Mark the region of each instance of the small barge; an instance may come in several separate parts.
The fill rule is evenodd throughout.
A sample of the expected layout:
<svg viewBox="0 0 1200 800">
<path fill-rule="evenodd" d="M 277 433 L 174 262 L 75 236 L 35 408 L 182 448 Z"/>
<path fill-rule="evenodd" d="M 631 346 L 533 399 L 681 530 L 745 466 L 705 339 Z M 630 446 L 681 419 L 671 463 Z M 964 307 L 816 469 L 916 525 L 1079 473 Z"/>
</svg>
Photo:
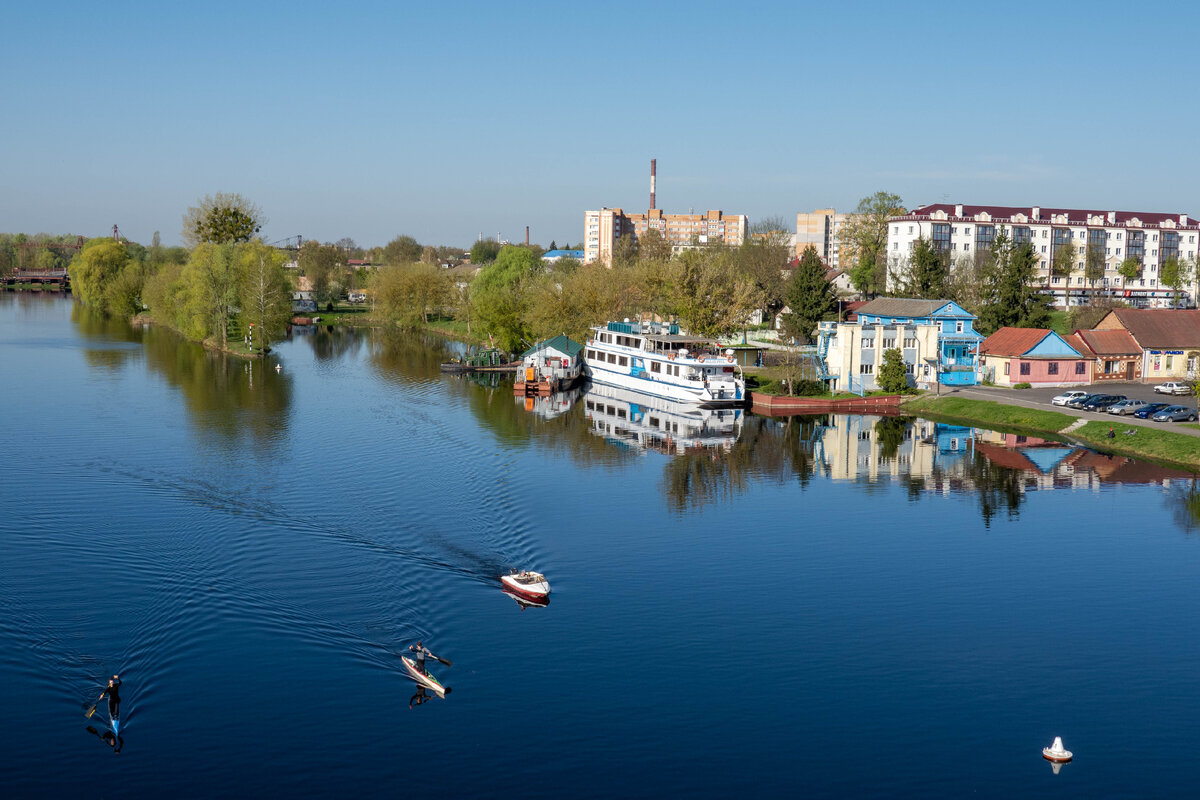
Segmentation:
<svg viewBox="0 0 1200 800">
<path fill-rule="evenodd" d="M 564 334 L 534 345 L 522 355 L 522 362 L 514 388 L 514 394 L 547 396 L 553 393 L 564 391 L 581 381 L 583 376 L 582 345 L 572 340 Z"/>
</svg>

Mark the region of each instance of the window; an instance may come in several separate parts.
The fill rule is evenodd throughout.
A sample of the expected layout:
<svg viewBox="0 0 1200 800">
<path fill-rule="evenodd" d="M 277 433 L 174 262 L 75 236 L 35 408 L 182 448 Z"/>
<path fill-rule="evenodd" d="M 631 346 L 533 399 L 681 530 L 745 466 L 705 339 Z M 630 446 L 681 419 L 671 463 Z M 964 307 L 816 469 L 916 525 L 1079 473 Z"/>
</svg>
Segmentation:
<svg viewBox="0 0 1200 800">
<path fill-rule="evenodd" d="M 971 246 L 969 243 L 964 243 L 963 247 L 964 251 L 969 251 Z"/>
<path fill-rule="evenodd" d="M 873 373 L 873 364 L 860 364 L 860 373 L 865 375 Z"/>
<path fill-rule="evenodd" d="M 873 349 L 873 339 L 869 338 L 863 338 L 861 341 L 861 349 Z"/>
<path fill-rule="evenodd" d="M 586 353 L 587 360 L 596 360 L 596 355 L 594 350 L 588 349 Z"/>
<path fill-rule="evenodd" d="M 964 330 L 964 323 L 961 321 L 957 321 L 955 324 L 955 329 L 956 333 L 962 333 Z"/>
<path fill-rule="evenodd" d="M 1004 373 L 1006 376 L 1010 374 L 1010 364 L 1009 362 L 1005 362 L 1004 367 Z"/>
<path fill-rule="evenodd" d="M 1041 248 L 1041 252 L 1044 254 L 1048 253 L 1047 252 L 1047 246 L 1045 245 L 1044 244 Z"/>
<path fill-rule="evenodd" d="M 1165 355 L 1165 369 L 1168 370 L 1172 369 L 1173 355 Z"/>
<path fill-rule="evenodd" d="M 661 372 L 661 362 L 651 360 L 650 365 L 650 371 L 657 373 Z"/>
<path fill-rule="evenodd" d="M 899 236 L 899 226 L 894 226 L 893 229 L 893 235 Z"/>
<path fill-rule="evenodd" d="M 1031 238 L 1031 229 L 1027 226 L 1014 226 L 1012 230 L 1012 240 L 1015 246 L 1017 245 L 1029 242 Z"/>
<path fill-rule="evenodd" d="M 993 244 L 995 235 L 995 226 L 991 225 L 980 225 L 976 227 L 975 244 L 977 250 L 990 250 Z"/>
<path fill-rule="evenodd" d="M 1059 372 L 1059 362 L 1053 361 L 1048 362 L 1048 375 L 1057 375 Z"/>
<path fill-rule="evenodd" d="M 624 367 L 628 367 L 628 358 L 622 355 L 619 359 L 619 366 Z"/>
<path fill-rule="evenodd" d="M 612 364 L 616 364 L 616 356 L 612 353 L 607 353 L 607 362 Z"/>
<path fill-rule="evenodd" d="M 903 341 L 903 347 L 911 349 L 916 347 L 917 341 L 915 337 L 906 337 Z"/>
<path fill-rule="evenodd" d="M 1086 373 L 1086 362 L 1080 361 L 1075 363 L 1075 372 L 1078 376 Z"/>
<path fill-rule="evenodd" d="M 884 338 L 882 342 L 882 347 L 885 349 L 891 349 L 895 348 L 895 338 Z"/>
<path fill-rule="evenodd" d="M 931 236 L 933 249 L 939 252 L 947 252 L 950 248 L 951 226 L 943 223 L 934 223 L 932 226 L 932 232 Z"/>
<path fill-rule="evenodd" d="M 1178 259 L 1180 254 L 1179 249 L 1179 243 L 1180 237 L 1178 233 L 1172 232 L 1166 232 L 1163 234 L 1162 255 L 1161 262 L 1170 259 Z"/>
<path fill-rule="evenodd" d="M 1020 375 L 1025 376 L 1030 374 L 1030 362 L 1020 362 Z"/>
</svg>

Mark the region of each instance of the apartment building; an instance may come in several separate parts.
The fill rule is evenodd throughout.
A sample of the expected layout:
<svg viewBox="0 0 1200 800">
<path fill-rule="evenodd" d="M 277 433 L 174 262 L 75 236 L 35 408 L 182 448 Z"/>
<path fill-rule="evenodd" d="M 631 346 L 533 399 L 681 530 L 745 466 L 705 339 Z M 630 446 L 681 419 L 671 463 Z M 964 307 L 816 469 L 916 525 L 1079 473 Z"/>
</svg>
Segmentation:
<svg viewBox="0 0 1200 800">
<path fill-rule="evenodd" d="M 626 213 L 620 208 L 585 211 L 585 264 L 598 261 L 611 266 L 613 247 L 622 236 L 632 236 L 635 242 L 648 230 L 656 230 L 671 244 L 673 252 L 719 242 L 732 246 L 740 246 L 748 235 L 748 217 L 744 215 L 729 215 L 719 210 L 710 210 L 705 213 L 667 214 L 660 209 L 650 209 L 644 213 Z"/>
<path fill-rule="evenodd" d="M 907 277 L 908 257 L 918 237 L 931 241 L 935 249 L 948 253 L 953 263 L 990 248 L 998 231 L 1003 227 L 1012 242 L 1031 242 L 1039 259 L 1037 278 L 1059 307 L 1086 304 L 1094 294 L 1120 299 L 1136 307 L 1153 308 L 1170 306 L 1172 293 L 1159 279 L 1160 266 L 1168 259 L 1195 261 L 1197 252 L 1200 223 L 1186 214 L 952 204 L 935 204 L 918 207 L 906 215 L 889 218 L 888 243 L 888 288 L 897 289 Z M 1083 268 L 1088 248 L 1096 252 L 1104 259 L 1104 276 L 1093 285 L 1084 277 Z M 1063 244 L 1070 245 L 1075 260 L 1068 275 L 1051 275 L 1051 267 Z M 1124 278 L 1116 269 L 1131 256 L 1143 266 L 1140 278 Z M 1187 286 L 1182 300 L 1188 304 L 1194 303 L 1195 286 Z"/>
<path fill-rule="evenodd" d="M 801 212 L 797 214 L 795 245 L 795 256 L 800 257 L 805 249 L 811 245 L 821 257 L 827 266 L 832 269 L 839 269 L 843 268 L 839 261 L 838 233 L 848 215 L 836 213 L 835 209 L 818 209 L 813 212 Z"/>
</svg>

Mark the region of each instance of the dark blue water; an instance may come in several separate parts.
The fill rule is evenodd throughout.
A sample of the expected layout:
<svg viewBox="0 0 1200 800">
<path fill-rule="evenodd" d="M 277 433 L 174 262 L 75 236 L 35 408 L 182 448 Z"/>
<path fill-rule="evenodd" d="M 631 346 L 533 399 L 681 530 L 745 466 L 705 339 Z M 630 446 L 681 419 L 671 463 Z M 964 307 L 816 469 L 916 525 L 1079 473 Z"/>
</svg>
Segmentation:
<svg viewBox="0 0 1200 800">
<path fill-rule="evenodd" d="M 0 682 L 8 733 L 0 760 L 3 796 L 368 796 L 429 792 L 450 798 L 516 792 L 529 797 L 782 796 L 1175 796 L 1193 793 L 1200 732 L 1200 526 L 1192 475 L 1061 446 L 914 420 L 707 418 L 669 440 L 650 431 L 645 410 L 590 394 L 527 410 L 508 387 L 439 375 L 439 343 L 369 332 L 310 331 L 282 344 L 267 364 L 223 359 L 162 331 L 93 319 L 61 298 L 0 294 L 0 512 Z M 398 658 L 418 638 L 455 665 L 435 669 L 453 693 L 417 706 Z M 524 609 L 501 591 L 497 576 L 515 566 L 543 570 L 555 588 L 549 607 Z M 121 752 L 103 740 L 105 712 L 82 713 L 114 671 L 124 676 Z M 1058 734 L 1077 759 L 1055 775 L 1039 753 Z"/>
</svg>

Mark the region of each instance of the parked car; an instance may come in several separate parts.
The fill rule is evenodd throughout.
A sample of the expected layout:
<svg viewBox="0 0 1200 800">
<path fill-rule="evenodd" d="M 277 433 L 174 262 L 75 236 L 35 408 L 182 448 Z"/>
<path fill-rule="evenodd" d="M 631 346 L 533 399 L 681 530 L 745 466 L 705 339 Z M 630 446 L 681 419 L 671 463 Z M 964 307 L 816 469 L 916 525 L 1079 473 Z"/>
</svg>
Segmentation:
<svg viewBox="0 0 1200 800">
<path fill-rule="evenodd" d="M 349 292 L 347 300 L 352 303 L 362 303 L 366 301 L 367 297 L 364 292 Z"/>
<path fill-rule="evenodd" d="M 1070 390 L 1052 398 L 1051 403 L 1057 406 L 1066 406 L 1072 400 L 1085 398 L 1090 394 L 1082 390 Z"/>
<path fill-rule="evenodd" d="M 1168 407 L 1171 404 L 1165 403 L 1148 403 L 1132 413 L 1134 417 L 1142 419 L 1149 419 L 1156 413 Z"/>
<path fill-rule="evenodd" d="M 1095 412 L 1106 411 L 1109 407 L 1118 402 L 1126 399 L 1126 396 L 1116 395 L 1100 395 L 1084 402 L 1081 407 L 1082 410 Z"/>
<path fill-rule="evenodd" d="M 1108 407 L 1108 413 L 1116 415 L 1131 415 L 1147 403 L 1145 401 L 1133 398 L 1122 400 L 1117 402 Z"/>
<path fill-rule="evenodd" d="M 1154 414 L 1152 418 L 1155 422 L 1197 421 L 1197 412 L 1193 409 L 1184 406 L 1172 405 Z"/>
<path fill-rule="evenodd" d="M 1168 382 L 1154 386 L 1154 392 L 1175 395 L 1188 395 L 1192 394 L 1192 389 L 1188 384 L 1181 382 Z"/>
<path fill-rule="evenodd" d="M 1101 393 L 1092 393 L 1086 395 L 1083 397 L 1078 397 L 1065 403 L 1067 407 L 1079 409 L 1089 400 L 1096 398 L 1104 397 L 1105 395 Z"/>
</svg>

